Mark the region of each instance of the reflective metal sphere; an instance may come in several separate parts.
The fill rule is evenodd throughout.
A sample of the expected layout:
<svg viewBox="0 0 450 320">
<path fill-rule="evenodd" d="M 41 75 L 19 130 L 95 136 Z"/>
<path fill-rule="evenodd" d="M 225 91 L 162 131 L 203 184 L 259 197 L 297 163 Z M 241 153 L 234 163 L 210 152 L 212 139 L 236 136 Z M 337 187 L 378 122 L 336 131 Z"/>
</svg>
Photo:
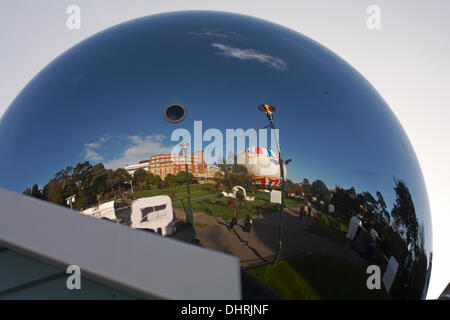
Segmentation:
<svg viewBox="0 0 450 320">
<path fill-rule="evenodd" d="M 260 298 L 263 290 L 288 299 L 385 299 L 424 298 L 427 290 L 432 258 L 431 219 L 425 185 L 415 153 L 400 124 L 378 93 L 356 70 L 323 46 L 294 31 L 262 20 L 235 14 L 212 12 L 176 12 L 137 19 L 106 30 L 82 42 L 55 59 L 27 85 L 5 113 L 0 123 L 0 187 L 37 197 L 93 215 L 103 216 L 131 226 L 131 212 L 137 199 L 163 195 L 171 196 L 171 206 L 156 201 L 141 208 L 136 221 L 156 233 L 240 257 L 243 272 L 244 298 Z M 250 148 L 262 147 L 273 151 L 278 168 L 272 168 L 280 182 L 272 192 L 266 182 L 257 184 L 251 176 L 252 168 L 238 161 L 237 155 Z M 170 223 L 158 224 L 173 212 L 163 211 L 172 206 L 174 212 Z M 264 283 L 266 289 L 250 290 L 255 283 Z M 100 211 L 107 207 L 116 211 L 108 216 Z M 274 110 L 258 108 L 261 104 L 275 106 Z"/>
</svg>

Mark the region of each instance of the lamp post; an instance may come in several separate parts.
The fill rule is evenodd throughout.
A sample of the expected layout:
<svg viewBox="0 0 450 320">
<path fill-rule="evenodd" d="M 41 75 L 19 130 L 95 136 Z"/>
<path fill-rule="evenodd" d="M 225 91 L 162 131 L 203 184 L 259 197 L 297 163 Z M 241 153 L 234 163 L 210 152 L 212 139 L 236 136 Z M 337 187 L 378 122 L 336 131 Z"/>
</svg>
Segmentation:
<svg viewBox="0 0 450 320">
<path fill-rule="evenodd" d="M 284 179 L 285 179 L 284 174 L 284 163 L 282 158 L 282 154 L 279 141 L 276 135 L 276 132 L 274 131 L 274 136 L 277 144 L 279 160 L 280 170 L 281 195 L 281 202 L 279 216 L 279 232 L 278 245 L 277 249 L 276 254 L 272 263 L 274 265 L 277 263 L 280 257 L 282 249 L 283 227 L 283 219 L 282 219 L 284 207 L 284 184 L 285 186 Z M 276 108 L 270 105 L 264 104 L 257 106 L 259 110 L 265 113 L 270 123 L 270 126 L 272 130 L 275 130 L 274 120 L 273 113 L 275 112 Z"/>
<path fill-rule="evenodd" d="M 187 151 L 189 143 L 184 142 L 181 145 L 184 151 L 185 157 L 185 168 L 186 174 L 187 194 L 187 199 L 188 205 L 186 215 L 186 220 L 187 224 L 192 225 L 193 225 L 193 216 L 191 207 L 190 196 L 189 178 L 188 173 L 189 175 L 188 166 L 188 156 Z"/>
<path fill-rule="evenodd" d="M 65 199 L 66 200 L 66 204 L 71 207 L 69 208 L 72 209 L 72 206 L 76 199 L 76 195 L 73 195 Z"/>
</svg>

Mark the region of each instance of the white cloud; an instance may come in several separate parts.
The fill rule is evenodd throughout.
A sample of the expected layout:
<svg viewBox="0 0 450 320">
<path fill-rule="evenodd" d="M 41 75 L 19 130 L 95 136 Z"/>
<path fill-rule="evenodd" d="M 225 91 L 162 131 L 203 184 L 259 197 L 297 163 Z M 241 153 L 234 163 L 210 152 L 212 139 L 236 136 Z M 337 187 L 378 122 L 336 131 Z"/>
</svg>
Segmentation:
<svg viewBox="0 0 450 320">
<path fill-rule="evenodd" d="M 104 158 L 97 152 L 93 150 L 89 149 L 85 149 L 85 159 L 91 162 L 95 162 L 102 161 Z"/>
<path fill-rule="evenodd" d="M 103 143 L 106 142 L 106 138 L 102 137 L 99 138 L 99 139 L 90 143 L 87 143 L 84 145 L 85 159 L 91 162 L 96 162 L 104 160 L 104 158 L 95 150 L 93 149 L 97 149 L 97 150 L 101 148 Z"/>
<path fill-rule="evenodd" d="M 240 41 L 242 40 L 242 36 L 235 32 L 226 31 L 221 29 L 212 29 L 204 28 L 200 30 L 202 31 L 192 31 L 188 32 L 188 34 L 196 37 L 200 37 L 217 38 L 235 41 Z"/>
<path fill-rule="evenodd" d="M 128 164 L 134 164 L 139 162 L 140 160 L 149 159 L 151 155 L 159 154 L 164 153 L 170 153 L 172 148 L 162 145 L 165 138 L 163 135 L 152 135 L 144 137 L 137 135 L 127 137 L 130 144 L 124 152 L 118 157 L 104 163 L 106 168 L 114 169 L 114 170 L 120 167 L 123 167 Z"/>
<path fill-rule="evenodd" d="M 242 60 L 254 60 L 264 64 L 274 69 L 279 70 L 283 70 L 287 69 L 287 65 L 285 61 L 279 58 L 271 56 L 272 55 L 265 54 L 258 52 L 253 49 L 242 49 L 225 45 L 218 43 L 214 43 L 210 46 L 220 49 L 219 55 L 230 58 L 236 58 Z"/>
</svg>

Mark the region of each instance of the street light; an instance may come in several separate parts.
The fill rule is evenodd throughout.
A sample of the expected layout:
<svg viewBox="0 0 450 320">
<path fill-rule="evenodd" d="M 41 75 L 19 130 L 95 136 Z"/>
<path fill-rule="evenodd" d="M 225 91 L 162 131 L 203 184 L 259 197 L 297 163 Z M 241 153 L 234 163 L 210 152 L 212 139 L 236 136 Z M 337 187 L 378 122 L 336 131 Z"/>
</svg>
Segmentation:
<svg viewBox="0 0 450 320">
<path fill-rule="evenodd" d="M 73 195 L 65 199 L 66 201 L 66 203 L 72 210 L 72 206 L 76 199 L 76 195 Z"/>
<path fill-rule="evenodd" d="M 279 233 L 278 246 L 276 254 L 272 263 L 274 265 L 277 263 L 280 257 L 282 249 L 283 225 L 283 219 L 282 219 L 284 207 L 284 164 L 283 160 L 279 141 L 276 135 L 273 113 L 275 112 L 276 108 L 273 106 L 265 104 L 261 104 L 258 108 L 260 111 L 264 112 L 269 120 L 271 129 L 273 130 L 275 139 L 277 144 L 279 158 L 280 172 L 281 194 L 281 202 L 279 216 Z"/>
<path fill-rule="evenodd" d="M 187 224 L 192 225 L 193 225 L 193 216 L 191 207 L 190 196 L 189 178 L 188 173 L 189 173 L 188 168 L 188 156 L 187 151 L 189 144 L 185 142 L 181 144 L 185 154 L 185 167 L 186 175 L 187 193 L 187 197 L 188 205 L 186 215 L 186 220 Z"/>
</svg>

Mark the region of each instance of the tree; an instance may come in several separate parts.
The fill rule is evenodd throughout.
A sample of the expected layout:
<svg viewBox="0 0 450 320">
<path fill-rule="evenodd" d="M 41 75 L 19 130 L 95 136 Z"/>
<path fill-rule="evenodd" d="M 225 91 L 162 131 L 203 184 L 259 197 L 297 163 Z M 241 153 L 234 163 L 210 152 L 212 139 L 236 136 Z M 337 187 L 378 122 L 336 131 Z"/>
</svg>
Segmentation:
<svg viewBox="0 0 450 320">
<path fill-rule="evenodd" d="M 53 179 L 43 188 L 44 196 L 46 200 L 56 204 L 64 205 L 64 200 L 63 195 L 62 184 L 57 181 Z"/>
<path fill-rule="evenodd" d="M 295 194 L 301 196 L 303 192 L 303 189 L 300 183 L 295 183 L 293 191 Z"/>
<path fill-rule="evenodd" d="M 235 186 L 242 186 L 248 191 L 252 192 L 256 190 L 256 188 L 250 175 L 248 172 L 247 168 L 241 165 L 233 165 L 231 169 L 225 169 L 224 174 L 218 182 L 222 184 L 229 189 L 233 188 Z"/>
<path fill-rule="evenodd" d="M 31 196 L 36 198 L 41 199 L 43 198 L 43 196 L 40 189 L 39 188 L 37 184 L 34 184 L 31 190 Z"/>
<path fill-rule="evenodd" d="M 288 193 L 293 193 L 294 188 L 294 184 L 291 180 L 287 179 L 286 178 L 284 189 L 285 193 L 290 194 Z"/>
<path fill-rule="evenodd" d="M 361 203 L 364 209 L 364 213 L 363 216 L 365 220 L 365 222 L 368 222 L 372 227 L 380 221 L 379 216 L 377 213 L 378 211 L 378 201 L 368 192 L 363 192 L 359 194 L 358 194 L 357 198 Z"/>
<path fill-rule="evenodd" d="M 302 184 L 303 192 L 305 193 L 305 197 L 310 198 L 312 196 L 312 192 L 310 183 L 308 179 L 306 178 L 304 178 Z"/>
<path fill-rule="evenodd" d="M 122 168 L 117 168 L 113 173 L 113 185 L 116 190 L 124 187 L 126 183 L 127 183 L 131 180 L 131 176 L 129 174 L 126 170 Z"/>
<path fill-rule="evenodd" d="M 162 180 L 160 176 L 159 175 L 155 175 L 151 173 L 149 173 L 146 177 L 145 175 L 144 182 L 147 186 L 148 185 L 160 186 L 162 184 Z"/>
<path fill-rule="evenodd" d="M 176 186 L 178 184 L 178 180 L 176 176 L 172 174 L 169 174 L 165 177 L 164 181 L 167 186 L 170 187 Z"/>
<path fill-rule="evenodd" d="M 178 184 L 182 184 L 186 183 L 186 171 L 181 171 L 177 173 L 176 177 Z M 188 173 L 188 179 L 190 184 L 192 184 L 194 181 L 194 177 L 192 173 Z"/>
<path fill-rule="evenodd" d="M 400 179 L 401 180 L 394 179 L 395 183 L 394 189 L 396 194 L 396 199 L 392 211 L 392 215 L 395 224 L 399 231 L 402 229 L 405 236 L 406 245 L 408 246 L 411 242 L 415 246 L 417 246 L 418 234 L 418 222 L 416 214 L 415 209 L 410 192 L 404 181 Z"/>
<path fill-rule="evenodd" d="M 31 196 L 31 188 L 27 188 L 25 189 L 27 190 L 23 191 L 23 195 Z"/>
<path fill-rule="evenodd" d="M 389 211 L 385 208 L 387 208 L 384 198 L 380 192 L 381 191 L 377 191 L 376 196 L 377 194 L 377 198 L 378 204 L 379 212 L 385 219 L 388 224 L 389 224 L 391 219 Z"/>
<path fill-rule="evenodd" d="M 107 180 L 107 173 L 102 163 L 98 163 L 92 167 L 90 180 L 91 178 L 91 184 L 88 191 L 89 195 L 96 198 L 97 200 L 97 196 L 101 196 L 105 194 L 106 190 Z"/>
<path fill-rule="evenodd" d="M 329 201 L 331 197 L 330 192 L 328 188 L 324 182 L 320 180 L 315 180 L 311 185 L 311 189 L 312 195 L 313 195 L 319 198 L 320 200 Z"/>
<path fill-rule="evenodd" d="M 147 175 L 147 171 L 142 168 L 140 168 L 136 170 L 133 175 L 133 179 L 134 183 L 142 185 L 144 182 L 144 180 Z"/>
<path fill-rule="evenodd" d="M 336 190 L 330 202 L 335 206 L 335 210 L 343 214 L 349 218 L 357 213 L 360 209 L 360 202 L 354 194 L 354 188 L 346 190 L 340 187 L 335 189 Z"/>
</svg>

